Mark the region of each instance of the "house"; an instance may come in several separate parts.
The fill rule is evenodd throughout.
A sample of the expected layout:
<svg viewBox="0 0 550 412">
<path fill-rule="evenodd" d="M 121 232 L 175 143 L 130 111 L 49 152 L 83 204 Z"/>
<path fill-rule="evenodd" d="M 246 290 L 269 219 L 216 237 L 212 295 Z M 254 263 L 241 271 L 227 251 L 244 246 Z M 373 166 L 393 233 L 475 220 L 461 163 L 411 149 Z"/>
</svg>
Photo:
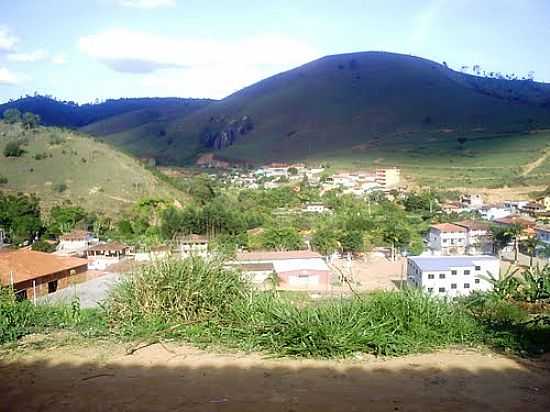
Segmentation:
<svg viewBox="0 0 550 412">
<path fill-rule="evenodd" d="M 256 271 L 251 271 L 252 267 L 250 265 L 247 273 L 253 278 L 253 282 L 258 284 L 265 283 L 267 274 L 271 269 L 268 264 L 272 265 L 274 274 L 276 274 L 279 288 L 289 290 L 312 290 L 321 291 L 329 289 L 331 274 L 332 272 L 320 254 L 311 251 L 297 250 L 298 251 L 274 252 L 245 252 L 237 254 L 235 262 L 232 262 L 233 265 L 244 265 L 261 264 L 264 266 L 258 266 Z"/>
<path fill-rule="evenodd" d="M 177 249 L 183 259 L 192 256 L 199 256 L 204 258 L 208 256 L 208 237 L 203 235 L 191 234 L 191 235 L 176 237 Z"/>
<path fill-rule="evenodd" d="M 466 250 L 467 240 L 467 230 L 465 227 L 449 223 L 444 223 L 440 224 L 432 225 L 428 233 L 428 247 L 431 251 L 433 255 L 443 256 L 458 255 L 464 254 Z"/>
<path fill-rule="evenodd" d="M 262 289 L 270 289 L 277 285 L 273 283 L 276 278 L 274 277 L 275 269 L 272 262 L 262 262 L 248 263 L 231 264 L 230 267 L 240 270 L 248 281 L 249 281 L 256 286 Z"/>
<path fill-rule="evenodd" d="M 410 285 L 421 288 L 430 293 L 452 297 L 466 295 L 474 291 L 484 291 L 491 290 L 492 285 L 486 278 L 489 274 L 496 278 L 499 276 L 500 262 L 495 256 L 419 256 L 409 257 L 407 261 L 407 280 Z"/>
<path fill-rule="evenodd" d="M 18 299 L 33 299 L 80 282 L 87 280 L 88 270 L 88 260 L 72 257 L 63 257 L 27 249 L 21 249 L 13 251 L 0 251 L 0 286 L 13 286 Z"/>
<path fill-rule="evenodd" d="M 462 206 L 461 202 L 455 201 L 448 201 L 441 204 L 441 209 L 444 213 L 449 214 L 455 213 L 457 214 L 462 212 L 466 210 Z"/>
<path fill-rule="evenodd" d="M 481 208 L 479 210 L 481 217 L 486 220 L 493 220 L 502 218 L 510 215 L 510 209 L 506 208 L 503 204 L 493 204 L 489 205 L 485 205 Z"/>
<path fill-rule="evenodd" d="M 466 220 L 453 223 L 466 229 L 466 254 L 473 255 L 486 255 L 494 253 L 494 243 L 493 241 L 489 223 L 481 221 Z"/>
<path fill-rule="evenodd" d="M 462 204 L 467 208 L 472 209 L 478 209 L 482 207 L 483 205 L 483 199 L 481 195 L 479 194 L 468 194 L 462 196 L 461 199 Z"/>
<path fill-rule="evenodd" d="M 270 178 L 279 178 L 281 177 L 288 178 L 288 173 L 289 165 L 282 163 L 273 163 L 266 166 L 256 171 L 256 175 L 265 177 Z"/>
<path fill-rule="evenodd" d="M 545 212 L 545 208 L 542 204 L 535 202 L 528 202 L 521 208 L 521 212 L 530 215 L 528 216 L 536 217 L 540 214 L 544 212 Z"/>
<path fill-rule="evenodd" d="M 93 246 L 87 249 L 86 254 L 89 264 L 89 269 L 104 270 L 109 266 L 117 263 L 121 260 L 125 258 L 130 250 L 130 247 L 119 242 L 114 241 L 114 242 L 101 243 Z"/>
<path fill-rule="evenodd" d="M 146 262 L 160 260 L 168 258 L 171 254 L 171 249 L 167 246 L 162 245 L 160 246 L 152 247 L 148 250 L 136 252 L 133 259 L 137 262 Z"/>
<path fill-rule="evenodd" d="M 538 203 L 542 204 L 545 210 L 546 211 L 550 211 L 550 195 L 545 195 L 547 196 L 540 197 L 536 199 Z"/>
<path fill-rule="evenodd" d="M 512 214 L 502 218 L 496 219 L 494 221 L 495 224 L 501 226 L 505 226 L 519 225 L 523 228 L 524 236 L 535 236 L 535 230 L 536 222 L 534 219 L 519 215 Z"/>
<path fill-rule="evenodd" d="M 60 241 L 56 248 L 56 254 L 65 256 L 74 255 L 84 256 L 87 249 L 91 246 L 98 244 L 99 240 L 93 236 L 90 232 L 82 230 L 73 230 L 73 231 L 60 237 Z"/>
<path fill-rule="evenodd" d="M 381 186 L 386 190 L 394 189 L 398 187 L 400 182 L 400 169 L 397 167 L 390 168 L 382 168 L 376 169 L 375 174 L 375 181 Z"/>
<path fill-rule="evenodd" d="M 516 213 L 520 211 L 529 201 L 525 200 L 518 200 L 512 201 L 514 200 L 509 200 L 504 202 L 504 207 L 510 211 L 508 212 L 515 213 Z"/>
</svg>

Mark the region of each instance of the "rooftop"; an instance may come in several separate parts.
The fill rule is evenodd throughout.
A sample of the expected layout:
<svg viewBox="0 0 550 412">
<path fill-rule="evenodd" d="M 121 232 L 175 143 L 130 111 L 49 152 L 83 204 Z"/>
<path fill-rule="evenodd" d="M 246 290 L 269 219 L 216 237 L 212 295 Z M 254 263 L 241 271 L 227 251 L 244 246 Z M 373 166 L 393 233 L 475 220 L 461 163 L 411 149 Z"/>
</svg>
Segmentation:
<svg viewBox="0 0 550 412">
<path fill-rule="evenodd" d="M 440 224 L 432 225 L 431 228 L 434 229 L 438 230 L 443 233 L 445 233 L 466 232 L 466 228 L 455 224 L 449 223 L 444 223 Z"/>
<path fill-rule="evenodd" d="M 73 230 L 72 232 L 65 234 L 60 237 L 61 240 L 66 241 L 75 241 L 86 240 L 92 235 L 88 232 L 83 230 Z"/>
<path fill-rule="evenodd" d="M 448 270 L 450 268 L 473 267 L 479 262 L 499 261 L 500 260 L 493 256 L 479 255 L 481 256 L 419 256 L 409 257 L 408 259 L 414 262 L 421 270 L 426 271 Z"/>
<path fill-rule="evenodd" d="M 128 246 L 119 242 L 115 241 L 112 242 L 104 243 L 93 246 L 88 249 L 90 251 L 123 251 L 129 248 Z"/>
<path fill-rule="evenodd" d="M 296 250 L 294 251 L 283 251 L 277 252 L 269 251 L 245 252 L 237 253 L 236 260 L 239 261 L 270 261 L 292 259 L 302 259 L 323 258 L 319 253 L 305 250 Z"/>
<path fill-rule="evenodd" d="M 471 220 L 466 220 L 462 221 L 456 222 L 454 224 L 468 229 L 471 230 L 489 230 L 490 226 L 488 222 L 479 221 Z"/>
<path fill-rule="evenodd" d="M 39 278 L 45 276 L 63 271 L 72 269 L 87 265 L 87 260 L 85 259 L 70 257 L 62 257 L 46 253 L 33 251 L 28 249 L 21 249 L 13 251 L 5 251 L 0 252 L 0 284 L 5 285 L 9 285 L 11 281 L 10 273 L 13 273 L 14 283 L 20 283 L 25 281 Z"/>
<path fill-rule="evenodd" d="M 204 243 L 208 242 L 208 237 L 204 235 L 192 234 L 189 235 L 177 237 L 177 241 L 181 243 Z"/>
<path fill-rule="evenodd" d="M 510 215 L 499 219 L 495 219 L 494 222 L 500 224 L 509 225 L 518 224 L 524 226 L 531 226 L 535 224 L 535 222 L 533 219 L 529 218 L 519 215 Z"/>
</svg>

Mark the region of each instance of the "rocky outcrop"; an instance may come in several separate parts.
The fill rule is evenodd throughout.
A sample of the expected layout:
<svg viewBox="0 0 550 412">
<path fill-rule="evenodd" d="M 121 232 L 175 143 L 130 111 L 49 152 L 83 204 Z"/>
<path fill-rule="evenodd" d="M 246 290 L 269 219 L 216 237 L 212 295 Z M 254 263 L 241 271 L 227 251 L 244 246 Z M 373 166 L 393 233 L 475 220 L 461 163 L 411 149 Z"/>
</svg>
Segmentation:
<svg viewBox="0 0 550 412">
<path fill-rule="evenodd" d="M 253 123 L 249 116 L 245 115 L 238 119 L 227 120 L 226 118 L 211 118 L 208 126 L 201 133 L 200 140 L 202 145 L 206 147 L 218 150 L 233 145 L 239 138 L 248 134 L 253 130 Z"/>
</svg>

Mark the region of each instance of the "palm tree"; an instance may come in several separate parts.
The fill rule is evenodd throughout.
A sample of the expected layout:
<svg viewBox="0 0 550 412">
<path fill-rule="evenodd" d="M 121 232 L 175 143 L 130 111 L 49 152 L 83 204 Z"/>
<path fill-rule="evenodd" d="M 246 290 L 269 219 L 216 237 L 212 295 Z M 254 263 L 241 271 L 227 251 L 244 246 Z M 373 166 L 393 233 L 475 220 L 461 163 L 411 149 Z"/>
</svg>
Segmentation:
<svg viewBox="0 0 550 412">
<path fill-rule="evenodd" d="M 537 237 L 533 236 L 530 236 L 529 238 L 525 240 L 524 244 L 527 250 L 527 252 L 530 258 L 529 265 L 529 267 L 532 267 L 533 263 L 533 259 L 539 245 L 540 241 Z"/>
<path fill-rule="evenodd" d="M 507 227 L 504 231 L 504 235 L 508 237 L 514 241 L 514 263 L 517 263 L 518 259 L 519 251 L 519 239 L 521 235 L 523 232 L 523 227 L 519 224 L 515 223 Z"/>
</svg>

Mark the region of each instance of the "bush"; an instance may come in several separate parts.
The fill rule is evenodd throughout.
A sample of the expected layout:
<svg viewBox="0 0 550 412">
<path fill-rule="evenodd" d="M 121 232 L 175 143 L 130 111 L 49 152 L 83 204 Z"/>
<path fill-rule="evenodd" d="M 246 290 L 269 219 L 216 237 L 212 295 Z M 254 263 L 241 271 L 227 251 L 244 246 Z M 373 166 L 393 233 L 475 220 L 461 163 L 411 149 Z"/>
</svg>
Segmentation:
<svg viewBox="0 0 550 412">
<path fill-rule="evenodd" d="M 34 242 L 31 247 L 33 251 L 38 251 L 47 253 L 51 253 L 55 251 L 56 249 L 56 245 L 43 240 L 39 240 L 39 241 Z"/>
<path fill-rule="evenodd" d="M 66 191 L 68 187 L 67 186 L 65 183 L 59 183 L 53 186 L 53 190 L 58 193 L 62 193 Z"/>
<path fill-rule="evenodd" d="M 4 149 L 3 153 L 5 157 L 19 157 L 23 155 L 24 151 L 21 147 L 20 143 L 14 142 L 10 142 L 8 143 L 7 143 Z"/>
<path fill-rule="evenodd" d="M 0 176 L 0 185 L 3 185 L 8 183 L 8 179 L 5 177 L 1 175 Z"/>
</svg>

